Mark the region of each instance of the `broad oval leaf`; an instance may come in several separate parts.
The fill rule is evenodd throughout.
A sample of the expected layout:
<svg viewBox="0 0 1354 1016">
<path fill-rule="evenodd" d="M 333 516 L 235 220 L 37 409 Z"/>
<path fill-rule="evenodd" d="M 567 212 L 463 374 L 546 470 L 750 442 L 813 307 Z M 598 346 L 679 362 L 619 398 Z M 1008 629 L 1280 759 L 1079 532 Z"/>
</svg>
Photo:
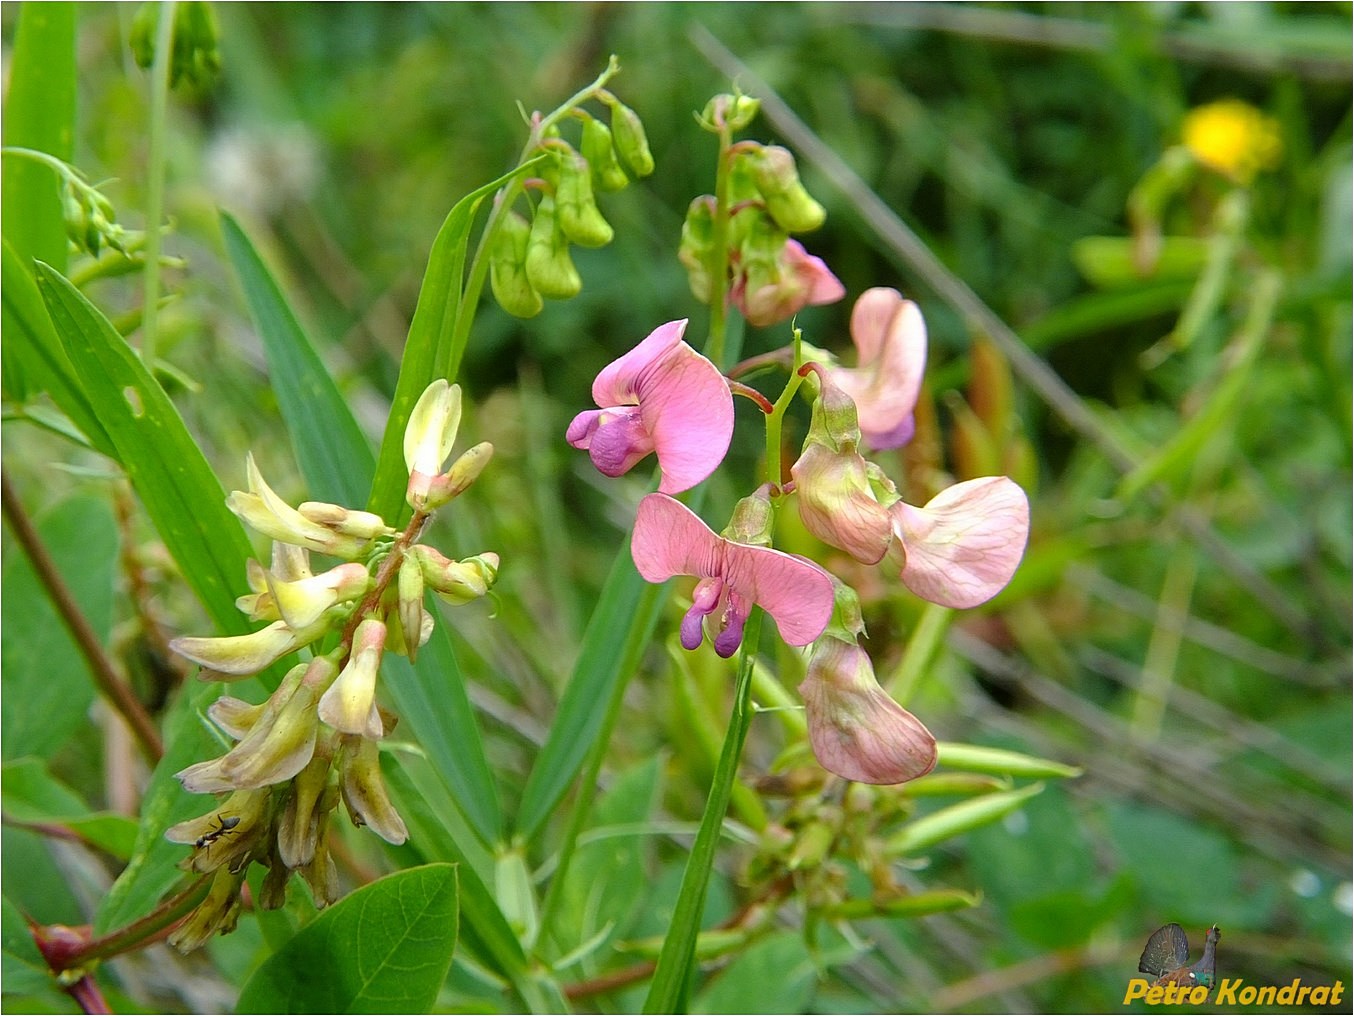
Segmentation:
<svg viewBox="0 0 1354 1016">
<path fill-rule="evenodd" d="M 431 1011 L 450 966 L 457 939 L 458 898 L 456 865 L 434 864 L 393 874 L 361 888 L 323 912 L 263 964 L 245 986 L 235 1010 L 240 1013 L 414 1013 Z"/>
</svg>

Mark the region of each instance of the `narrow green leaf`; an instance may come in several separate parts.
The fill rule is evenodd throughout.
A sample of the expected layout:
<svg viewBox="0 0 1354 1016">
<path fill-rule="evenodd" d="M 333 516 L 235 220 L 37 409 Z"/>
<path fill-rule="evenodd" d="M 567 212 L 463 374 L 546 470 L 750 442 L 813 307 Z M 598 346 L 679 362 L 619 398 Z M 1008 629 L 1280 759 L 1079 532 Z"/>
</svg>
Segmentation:
<svg viewBox="0 0 1354 1016">
<path fill-rule="evenodd" d="M 522 836 L 533 837 L 558 804 L 602 729 L 608 703 L 619 684 L 629 679 L 650 640 L 661 610 L 663 586 L 647 584 L 632 565 L 628 535 L 618 552 L 585 634 L 581 649 L 545 742 L 527 778 L 516 826 Z"/>
<path fill-rule="evenodd" d="M 223 490 L 171 401 L 104 315 L 55 269 L 39 262 L 38 285 L 71 363 L 75 365 L 92 408 L 99 415 L 137 492 L 163 541 L 215 623 L 229 634 L 249 631 L 251 626 L 235 606 L 235 589 L 243 580 L 244 564 L 252 552 L 238 519 L 225 507 Z"/>
<path fill-rule="evenodd" d="M 852 898 L 826 908 L 825 916 L 835 919 L 862 919 L 874 917 L 917 917 L 974 907 L 981 902 L 981 896 L 959 890 L 943 889 L 905 895 L 881 902 L 862 897 Z"/>
<path fill-rule="evenodd" d="M 76 107 L 75 3 L 24 4 L 20 9 L 8 71 L 8 88 L 4 108 L 4 146 L 37 149 L 69 162 L 73 150 Z M 0 214 L 5 224 L 5 232 L 22 258 L 39 258 L 64 270 L 68 250 L 56 176 L 51 169 L 31 161 L 8 157 L 0 181 Z"/>
<path fill-rule="evenodd" d="M 448 340 L 459 309 L 467 245 L 476 211 L 483 199 L 530 167 L 530 162 L 464 196 L 449 212 L 434 241 L 405 347 L 395 394 L 379 454 L 368 509 L 392 521 L 406 510 L 403 499 L 408 476 L 403 459 L 403 434 L 408 417 L 419 396 L 433 379 L 438 348 Z"/>
<path fill-rule="evenodd" d="M 411 666 L 406 658 L 388 654 L 383 667 L 388 680 L 384 682 L 402 720 L 408 724 L 475 831 L 487 845 L 496 842 L 501 831 L 502 819 L 492 772 L 489 768 L 478 724 L 452 644 L 447 622 L 440 617 L 428 642 L 419 651 L 416 664 Z M 434 612 L 439 609 L 430 596 L 429 609 Z"/>
<path fill-rule="evenodd" d="M 8 240 L 4 237 L 0 279 L 0 359 L 21 358 L 32 390 L 47 392 L 55 404 L 85 436 L 94 448 L 116 461 L 117 452 L 90 404 L 57 335 L 30 269 Z"/>
<path fill-rule="evenodd" d="M 949 806 L 910 822 L 887 842 L 886 849 L 889 854 L 909 854 L 921 851 L 953 837 L 996 821 L 1019 808 L 1028 800 L 1043 791 L 1044 783 L 1035 783 L 1017 790 L 986 795 Z"/>
<path fill-rule="evenodd" d="M 50 756 L 86 723 L 86 711 L 96 695 L 86 663 L 24 553 L 15 546 L 6 561 L 3 573 L 4 596 L 0 601 L 0 662 L 4 675 L 5 707 L 0 713 L 0 751 L 7 760 L 25 755 Z M 102 642 L 106 644 L 112 628 L 114 593 L 114 570 L 119 544 L 117 529 L 108 504 L 92 498 L 79 498 L 65 502 L 35 522 L 39 534 L 80 609 Z"/>
<path fill-rule="evenodd" d="M 370 491 L 374 465 L 373 454 L 347 403 L 304 332 L 274 277 L 236 220 L 224 212 L 220 218 L 225 247 L 242 286 L 254 322 L 262 339 L 269 364 L 271 384 L 290 434 L 296 458 L 313 498 L 357 508 Z"/>
<path fill-rule="evenodd" d="M 40 823 L 63 826 L 120 860 L 127 860 L 131 855 L 137 833 L 137 824 L 130 818 L 110 812 L 94 812 L 78 794 L 49 773 L 44 762 L 34 757 L 6 764 L 0 772 L 0 791 L 3 795 L 6 818 L 24 823 Z"/>
<path fill-rule="evenodd" d="M 14 995 L 42 996 L 46 1005 L 31 1011 L 70 1012 L 69 998 L 61 991 L 33 939 L 26 920 L 18 907 L 7 896 L 0 900 L 0 947 L 4 962 L 0 964 L 0 988 L 6 996 L 6 1008 L 14 1012 Z"/>
<path fill-rule="evenodd" d="M 235 1009 L 240 1013 L 411 1013 L 431 1011 L 450 967 L 457 936 L 458 900 L 456 865 L 436 864 L 395 873 L 361 888 L 321 913 L 260 967 L 245 986 Z"/>
<path fill-rule="evenodd" d="M 1074 778 L 1081 775 L 1082 769 L 1073 766 L 1013 751 L 990 747 L 949 742 L 937 742 L 938 762 L 942 768 L 973 773 L 1032 778 Z"/>
</svg>

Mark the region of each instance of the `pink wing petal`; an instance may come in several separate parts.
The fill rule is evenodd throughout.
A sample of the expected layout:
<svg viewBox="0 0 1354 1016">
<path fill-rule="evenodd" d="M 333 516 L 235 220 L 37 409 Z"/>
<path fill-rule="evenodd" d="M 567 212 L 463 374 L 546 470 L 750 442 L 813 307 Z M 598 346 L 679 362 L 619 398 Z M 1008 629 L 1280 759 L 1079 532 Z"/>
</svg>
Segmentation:
<svg viewBox="0 0 1354 1016">
<path fill-rule="evenodd" d="M 939 605 L 965 609 L 985 602 L 1008 584 L 1023 555 L 1029 532 L 1029 505 L 1024 491 L 1008 477 L 984 477 L 953 485 L 936 496 L 922 509 L 898 502 L 891 510 L 895 535 L 901 540 L 905 557 L 901 577 L 904 584 L 916 594 Z"/>
<path fill-rule="evenodd" d="M 812 562 L 774 549 L 725 542 L 725 579 L 734 589 L 766 610 L 774 619 L 782 639 L 789 645 L 798 646 L 806 645 L 820 636 L 831 618 L 834 598 L 832 580 L 828 573 Z"/>
<path fill-rule="evenodd" d="M 634 348 L 604 368 L 593 381 L 592 392 L 595 403 L 600 407 L 632 405 L 638 403 L 637 380 L 646 367 L 661 359 L 669 350 L 681 342 L 688 319 L 681 319 L 659 326 Z"/>
<path fill-rule="evenodd" d="M 722 461 L 729 447 L 734 426 L 733 399 L 725 378 L 711 362 L 683 342 L 669 351 L 665 357 L 642 372 L 637 383 L 640 408 L 646 429 L 656 450 L 662 474 L 659 492 L 675 494 L 693 487 L 709 476 Z"/>
<path fill-rule="evenodd" d="M 890 324 L 903 301 L 901 294 L 892 288 L 876 287 L 867 290 L 859 296 L 853 308 L 849 326 L 852 339 L 858 350 L 858 367 L 866 367 L 876 359 L 883 346 Z"/>
<path fill-rule="evenodd" d="M 632 558 L 640 574 L 649 582 L 661 582 L 676 575 L 693 575 L 708 579 L 720 574 L 722 562 L 721 541 L 687 506 L 664 494 L 656 493 L 645 496 L 639 504 L 631 545 Z"/>
</svg>

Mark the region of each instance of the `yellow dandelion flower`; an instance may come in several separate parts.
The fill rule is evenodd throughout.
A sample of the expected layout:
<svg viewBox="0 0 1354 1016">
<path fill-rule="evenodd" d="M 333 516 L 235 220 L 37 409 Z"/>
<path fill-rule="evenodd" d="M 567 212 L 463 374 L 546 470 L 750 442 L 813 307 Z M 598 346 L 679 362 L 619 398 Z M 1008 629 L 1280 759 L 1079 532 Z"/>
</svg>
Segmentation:
<svg viewBox="0 0 1354 1016">
<path fill-rule="evenodd" d="M 1259 171 L 1277 165 L 1282 148 L 1277 122 L 1246 103 L 1236 99 L 1225 99 L 1196 108 L 1186 115 L 1182 128 L 1183 144 L 1199 162 L 1243 184 L 1249 183 Z"/>
</svg>

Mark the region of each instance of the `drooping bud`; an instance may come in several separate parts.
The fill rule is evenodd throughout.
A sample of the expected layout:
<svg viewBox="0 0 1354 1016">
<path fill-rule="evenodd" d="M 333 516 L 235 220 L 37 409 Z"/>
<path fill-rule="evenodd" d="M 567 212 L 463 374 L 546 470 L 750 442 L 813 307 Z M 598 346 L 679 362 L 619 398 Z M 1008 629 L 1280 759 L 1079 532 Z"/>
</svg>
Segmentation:
<svg viewBox="0 0 1354 1016">
<path fill-rule="evenodd" d="M 221 70 L 219 43 L 220 32 L 211 4 L 199 0 L 182 0 L 173 8 L 173 40 L 170 64 L 170 87 L 178 86 L 181 81 L 196 89 L 206 89 L 215 81 Z M 160 4 L 144 3 L 134 16 L 128 41 L 139 67 L 149 69 L 154 61 Z"/>
<path fill-rule="evenodd" d="M 519 318 L 531 318 L 540 312 L 543 307 L 542 295 L 532 286 L 526 271 L 526 262 L 531 226 L 519 213 L 509 210 L 500 220 L 493 235 L 490 248 L 490 283 L 495 299 L 505 311 Z"/>
<path fill-rule="evenodd" d="M 638 178 L 646 177 L 654 171 L 655 165 L 641 120 L 636 113 L 609 93 L 603 92 L 600 98 L 610 109 L 610 126 L 616 150 L 632 174 Z"/>
<path fill-rule="evenodd" d="M 800 182 L 793 155 L 785 148 L 778 146 L 764 146 L 752 163 L 754 176 L 769 213 L 782 228 L 791 233 L 809 232 L 821 226 L 827 216 L 823 206 L 811 197 Z"/>
<path fill-rule="evenodd" d="M 328 783 L 331 758 L 316 754 L 294 780 L 279 822 L 277 844 L 281 859 L 286 868 L 297 869 L 313 861 L 317 847 L 320 818 L 319 807 Z"/>
<path fill-rule="evenodd" d="M 241 906 L 240 889 L 245 877 L 244 869 L 235 874 L 224 868 L 217 871 L 206 898 L 169 936 L 168 943 L 180 953 L 186 954 L 204 946 L 215 934 L 227 934 L 235 928 Z"/>
<path fill-rule="evenodd" d="M 576 153 L 571 152 L 561 158 L 559 181 L 555 197 L 560 227 L 570 241 L 584 247 L 601 247 L 611 242 L 615 233 L 597 208 L 592 186 L 592 175 L 586 159 Z"/>
<path fill-rule="evenodd" d="M 702 302 L 708 302 L 711 290 L 708 260 L 713 249 L 714 200 L 708 194 L 692 200 L 682 227 L 678 256 L 679 260 L 687 270 L 691 290 L 696 299 Z"/>
<path fill-rule="evenodd" d="M 610 129 L 600 120 L 590 116 L 584 119 L 580 144 L 581 155 L 586 159 L 591 169 L 593 185 L 598 190 L 609 192 L 619 191 L 628 185 L 629 179 L 618 159 Z"/>
<path fill-rule="evenodd" d="M 318 807 L 318 813 L 315 855 L 310 862 L 297 870 L 310 888 L 316 907 L 322 909 L 339 899 L 340 892 L 336 865 L 330 853 L 328 835 L 328 825 L 336 803 L 329 800 L 332 790 L 325 795 Z"/>
<path fill-rule="evenodd" d="M 554 199 L 544 195 L 538 205 L 529 236 L 525 261 L 526 275 L 533 288 L 548 299 L 569 299 L 581 292 L 582 282 L 570 255 L 568 239 L 559 222 Z"/>
<path fill-rule="evenodd" d="M 433 480 L 438 476 L 454 444 L 462 414 L 462 399 L 460 385 L 450 385 L 440 377 L 426 388 L 411 413 L 405 429 L 403 448 L 405 461 L 410 474 L 405 500 L 417 511 L 424 510 Z"/>
<path fill-rule="evenodd" d="M 408 835 L 405 823 L 390 801 L 380 769 L 378 744 L 374 741 L 366 738 L 344 738 L 341 784 L 342 797 L 354 825 L 369 827 L 383 839 L 395 846 L 404 843 Z"/>
<path fill-rule="evenodd" d="M 421 567 L 425 583 L 445 601 L 454 605 L 462 605 L 485 595 L 496 579 L 500 562 L 498 555 L 490 552 L 457 561 L 450 560 L 431 547 L 416 544 L 410 551 Z"/>
<path fill-rule="evenodd" d="M 318 710 L 319 718 L 341 732 L 376 738 L 383 736 L 384 729 L 375 701 L 375 688 L 386 637 L 386 625 L 377 618 L 366 618 L 358 626 L 353 636 L 352 648 L 348 661 L 338 677 L 320 699 Z"/>
</svg>

